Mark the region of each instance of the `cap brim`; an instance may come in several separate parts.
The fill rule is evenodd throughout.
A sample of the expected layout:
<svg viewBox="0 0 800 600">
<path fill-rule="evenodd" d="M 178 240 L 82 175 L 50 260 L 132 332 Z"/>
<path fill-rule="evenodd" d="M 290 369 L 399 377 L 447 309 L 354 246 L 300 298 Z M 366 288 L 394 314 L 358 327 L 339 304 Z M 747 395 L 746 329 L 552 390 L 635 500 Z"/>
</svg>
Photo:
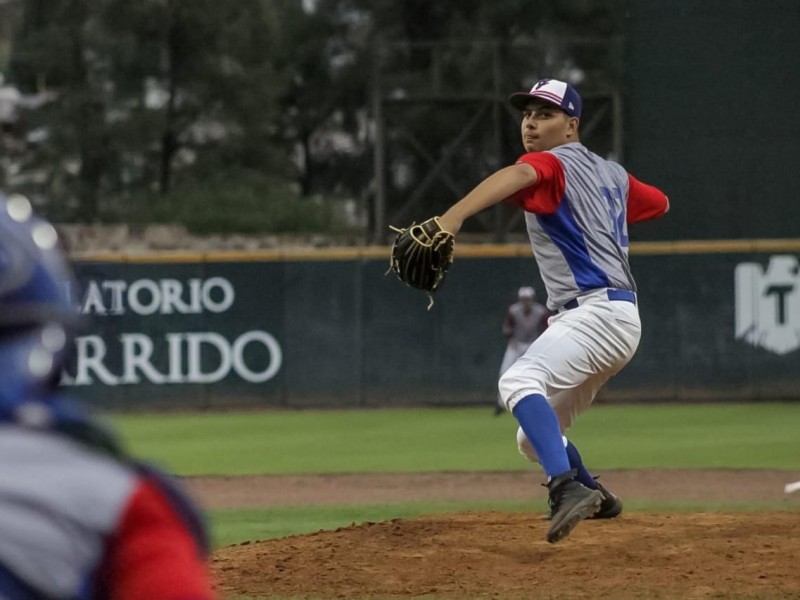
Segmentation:
<svg viewBox="0 0 800 600">
<path fill-rule="evenodd" d="M 561 108 L 559 105 L 543 97 L 533 95 L 529 93 L 521 92 L 512 94 L 509 98 L 509 102 L 513 108 L 520 110 L 524 110 L 531 101 L 534 100 L 541 101 L 554 107 Z"/>
</svg>

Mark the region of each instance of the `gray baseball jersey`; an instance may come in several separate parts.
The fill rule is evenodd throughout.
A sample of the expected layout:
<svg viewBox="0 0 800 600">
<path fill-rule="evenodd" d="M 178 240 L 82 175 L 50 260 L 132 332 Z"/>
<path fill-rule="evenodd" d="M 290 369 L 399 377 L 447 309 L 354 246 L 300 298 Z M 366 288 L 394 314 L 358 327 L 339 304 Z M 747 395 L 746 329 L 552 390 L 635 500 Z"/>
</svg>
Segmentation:
<svg viewBox="0 0 800 600">
<path fill-rule="evenodd" d="M 578 142 L 557 146 L 547 153 L 532 153 L 523 156 L 520 160 L 534 165 L 541 177 L 543 169 L 552 168 L 552 161 L 547 162 L 543 155 L 550 154 L 557 158 L 562 170 L 553 175 L 556 185 L 537 186 L 534 194 L 538 203 L 554 210 L 548 214 L 539 210 L 535 213 L 526 209 L 525 217 L 532 246 L 548 296 L 548 308 L 556 310 L 570 300 L 596 289 L 609 287 L 635 291 L 636 287 L 628 264 L 628 239 L 626 214 L 629 188 L 629 177 L 624 168 L 615 162 L 606 160 L 591 152 Z"/>
</svg>

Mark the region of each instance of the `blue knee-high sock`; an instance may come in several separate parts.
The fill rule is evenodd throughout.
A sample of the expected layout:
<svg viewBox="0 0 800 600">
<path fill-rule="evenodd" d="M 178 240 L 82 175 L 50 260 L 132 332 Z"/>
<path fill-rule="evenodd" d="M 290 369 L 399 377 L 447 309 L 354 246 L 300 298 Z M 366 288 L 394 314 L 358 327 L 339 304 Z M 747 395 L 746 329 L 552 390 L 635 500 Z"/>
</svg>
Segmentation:
<svg viewBox="0 0 800 600">
<path fill-rule="evenodd" d="M 546 474 L 550 477 L 555 477 L 569 471 L 571 467 L 563 441 L 557 416 L 543 395 L 539 394 L 532 394 L 521 399 L 512 410 L 513 414 L 528 439 L 535 450 Z"/>
<path fill-rule="evenodd" d="M 575 479 L 590 489 L 597 489 L 597 485 L 593 477 L 584 465 L 580 454 L 575 446 L 571 441 L 567 441 L 566 451 L 571 469 L 577 469 L 577 475 Z"/>
</svg>

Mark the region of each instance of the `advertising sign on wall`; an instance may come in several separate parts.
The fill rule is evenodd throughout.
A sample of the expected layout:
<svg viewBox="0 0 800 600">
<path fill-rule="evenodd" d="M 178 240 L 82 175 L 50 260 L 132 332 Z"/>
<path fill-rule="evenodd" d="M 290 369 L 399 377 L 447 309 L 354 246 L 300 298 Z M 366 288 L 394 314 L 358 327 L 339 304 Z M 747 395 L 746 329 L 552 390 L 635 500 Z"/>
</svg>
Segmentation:
<svg viewBox="0 0 800 600">
<path fill-rule="evenodd" d="M 208 279 L 191 278 L 185 281 L 174 279 L 138 279 L 129 283 L 124 280 L 88 280 L 80 303 L 81 313 L 101 319 L 130 314 L 141 322 L 143 331 L 122 332 L 115 338 L 120 356 L 119 372 L 114 372 L 106 362 L 109 351 L 105 337 L 97 334 L 79 336 L 76 341 L 77 351 L 74 376 L 67 375 L 64 382 L 68 385 L 83 386 L 97 382 L 110 386 L 147 382 L 157 384 L 215 383 L 234 373 L 245 382 L 262 383 L 274 377 L 281 367 L 282 353 L 280 345 L 273 335 L 261 329 L 250 329 L 230 339 L 223 333 L 212 331 L 169 332 L 157 339 L 148 333 L 147 320 L 152 317 L 164 319 L 171 315 L 222 315 L 234 309 L 237 294 L 233 284 L 225 277 L 213 277 Z M 260 347 L 261 352 L 253 352 L 261 359 L 248 362 L 245 358 L 251 345 Z"/>
<path fill-rule="evenodd" d="M 494 405 L 498 371 L 506 343 L 501 333 L 505 312 L 521 285 L 533 285 L 542 301 L 547 296 L 530 255 L 497 256 L 495 252 L 459 257 L 429 312 L 425 296 L 386 275 L 386 259 L 354 255 L 320 260 L 268 260 L 169 262 L 86 262 L 76 264 L 80 285 L 74 299 L 90 322 L 76 340 L 76 357 L 63 376 L 74 393 L 105 406 L 130 408 L 275 406 L 295 408 L 424 405 Z M 604 387 L 597 401 L 769 400 L 794 398 L 800 388 L 800 285 L 797 254 L 695 248 L 691 246 L 631 255 L 644 334 L 634 359 Z"/>
<path fill-rule="evenodd" d="M 135 397 L 137 403 L 159 402 L 165 398 L 175 404 L 205 402 L 209 385 L 217 384 L 235 394 L 250 385 L 268 386 L 250 396 L 274 394 L 268 383 L 278 376 L 284 363 L 283 347 L 278 338 L 282 315 L 277 315 L 274 305 L 281 292 L 274 290 L 270 293 L 264 277 L 253 278 L 253 264 L 243 270 L 235 265 L 215 265 L 212 274 L 204 264 L 136 264 L 110 262 L 76 264 L 79 286 L 73 293 L 74 300 L 86 318 L 87 326 L 76 339 L 75 357 L 63 376 L 63 382 L 76 393 L 107 402 Z M 254 268 L 268 276 L 269 269 Z"/>
</svg>

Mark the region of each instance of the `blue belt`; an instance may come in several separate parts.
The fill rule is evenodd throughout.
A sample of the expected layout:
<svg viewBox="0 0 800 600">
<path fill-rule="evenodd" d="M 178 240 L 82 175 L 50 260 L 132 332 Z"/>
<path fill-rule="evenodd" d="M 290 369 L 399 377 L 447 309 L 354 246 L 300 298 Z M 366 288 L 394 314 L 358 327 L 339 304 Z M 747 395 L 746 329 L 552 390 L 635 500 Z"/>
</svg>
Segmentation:
<svg viewBox="0 0 800 600">
<path fill-rule="evenodd" d="M 629 302 L 636 305 L 636 294 L 629 290 L 618 289 L 612 288 L 608 288 L 606 291 L 607 297 L 609 301 L 622 301 Z M 569 310 L 579 307 L 580 303 L 578 299 L 574 298 L 563 305 L 562 309 Z"/>
</svg>

